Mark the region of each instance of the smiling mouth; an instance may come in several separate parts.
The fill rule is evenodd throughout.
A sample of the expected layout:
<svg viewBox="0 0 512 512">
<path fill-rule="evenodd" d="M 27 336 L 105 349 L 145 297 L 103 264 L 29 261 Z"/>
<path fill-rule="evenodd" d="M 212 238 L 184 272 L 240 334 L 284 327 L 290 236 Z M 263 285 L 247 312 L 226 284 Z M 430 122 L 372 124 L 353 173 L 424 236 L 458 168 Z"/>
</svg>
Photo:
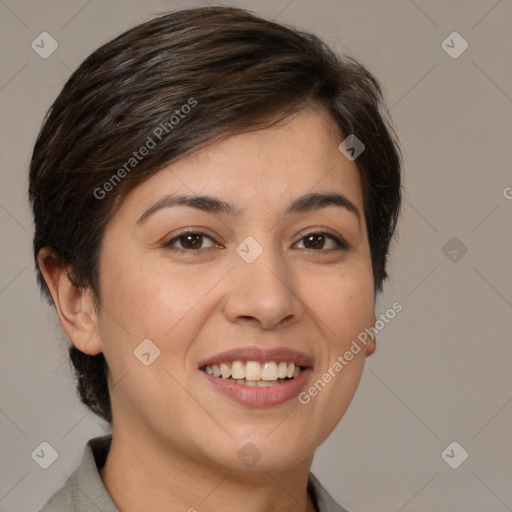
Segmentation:
<svg viewBox="0 0 512 512">
<path fill-rule="evenodd" d="M 304 368 L 292 362 L 280 361 L 267 361 L 263 362 L 253 361 L 248 361 L 244 362 L 238 360 L 234 361 L 217 364 L 205 365 L 199 369 L 211 376 L 226 380 L 230 380 L 251 387 L 263 387 L 276 386 L 292 380 L 300 375 Z"/>
</svg>

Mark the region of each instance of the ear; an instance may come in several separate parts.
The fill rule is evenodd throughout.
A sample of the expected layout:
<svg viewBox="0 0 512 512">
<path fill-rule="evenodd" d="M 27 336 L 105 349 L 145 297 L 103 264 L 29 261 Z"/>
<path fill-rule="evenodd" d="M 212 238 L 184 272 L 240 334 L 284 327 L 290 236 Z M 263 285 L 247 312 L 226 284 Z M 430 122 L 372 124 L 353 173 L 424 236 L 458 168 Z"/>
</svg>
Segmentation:
<svg viewBox="0 0 512 512">
<path fill-rule="evenodd" d="M 38 256 L 39 267 L 51 293 L 61 325 L 76 348 L 82 352 L 91 355 L 95 355 L 103 351 L 98 331 L 98 320 L 94 305 L 92 293 L 89 289 L 82 289 L 75 286 L 71 281 L 68 274 L 68 270 L 58 259 L 50 248 L 45 247 L 39 251 Z"/>
<path fill-rule="evenodd" d="M 376 341 L 375 337 L 371 336 L 368 336 L 368 340 L 366 346 L 366 357 L 370 356 L 371 355 L 375 352 L 376 346 Z M 376 321 L 376 317 L 375 312 L 373 314 L 371 326 L 375 326 Z"/>
</svg>

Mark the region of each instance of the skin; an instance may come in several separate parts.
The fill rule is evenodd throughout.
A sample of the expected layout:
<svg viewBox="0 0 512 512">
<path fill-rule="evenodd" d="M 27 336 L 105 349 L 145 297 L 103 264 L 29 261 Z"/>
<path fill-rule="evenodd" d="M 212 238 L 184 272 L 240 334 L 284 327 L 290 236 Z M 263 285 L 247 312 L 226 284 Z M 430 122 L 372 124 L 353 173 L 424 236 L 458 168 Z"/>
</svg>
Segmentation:
<svg viewBox="0 0 512 512">
<path fill-rule="evenodd" d="M 295 398 L 275 407 L 257 408 L 245 407 L 217 391 L 199 371 L 198 362 L 223 351 L 241 346 L 290 347 L 313 357 L 313 372 L 304 389 L 311 385 L 347 350 L 360 332 L 375 323 L 375 295 L 369 247 L 364 219 L 363 200 L 358 168 L 337 149 L 341 139 L 330 117 L 322 109 L 309 108 L 273 128 L 229 137 L 173 164 L 151 177 L 129 194 L 105 231 L 100 257 L 100 312 L 96 315 L 90 290 L 79 290 L 70 283 L 65 269 L 46 248 L 39 255 L 39 262 L 54 299 L 61 323 L 75 346 L 87 354 L 104 353 L 110 369 L 109 385 L 114 417 L 112 449 L 100 476 L 120 511 L 184 511 L 188 510 L 270 512 L 313 510 L 305 490 L 314 452 L 340 421 L 358 386 L 366 357 L 376 349 L 373 340 L 305 406 Z M 137 225 L 140 216 L 166 194 L 208 194 L 233 203 L 243 211 L 237 216 L 206 212 L 184 206 L 161 209 Z M 283 215 L 293 199 L 310 192 L 339 193 L 348 198 L 360 212 L 361 222 L 347 209 L 333 205 L 305 213 Z M 162 351 L 150 366 L 144 366 L 132 353 L 148 337 Z M 234 250 L 249 235 L 261 245 L 263 253 L 249 265 Z M 236 453 L 251 441 L 263 455 L 253 468 L 244 467 Z M 305 234 L 326 231 L 345 239 L 350 248 L 341 250 L 329 237 L 308 243 Z M 175 251 L 164 245 L 189 227 L 208 236 L 187 242 L 186 236 L 174 242 Z"/>
</svg>

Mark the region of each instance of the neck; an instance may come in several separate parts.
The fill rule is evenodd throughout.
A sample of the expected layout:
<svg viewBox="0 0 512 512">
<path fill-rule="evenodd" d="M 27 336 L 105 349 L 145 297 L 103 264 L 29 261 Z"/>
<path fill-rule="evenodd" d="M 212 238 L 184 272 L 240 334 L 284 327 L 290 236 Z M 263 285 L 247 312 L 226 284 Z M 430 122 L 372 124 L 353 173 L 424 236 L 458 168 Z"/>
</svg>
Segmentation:
<svg viewBox="0 0 512 512">
<path fill-rule="evenodd" d="M 102 480 L 118 509 L 122 512 L 133 512 L 143 510 L 174 512 L 199 512 L 206 509 L 210 512 L 238 512 L 242 509 L 247 512 L 315 512 L 307 491 L 308 474 L 313 460 L 312 455 L 291 468 L 273 471 L 235 470 L 196 459 L 174 446 L 162 445 L 157 442 L 144 442 L 140 439 L 152 439 L 151 437 L 117 431 L 114 424 L 111 448 L 105 465 L 100 471 Z"/>
</svg>

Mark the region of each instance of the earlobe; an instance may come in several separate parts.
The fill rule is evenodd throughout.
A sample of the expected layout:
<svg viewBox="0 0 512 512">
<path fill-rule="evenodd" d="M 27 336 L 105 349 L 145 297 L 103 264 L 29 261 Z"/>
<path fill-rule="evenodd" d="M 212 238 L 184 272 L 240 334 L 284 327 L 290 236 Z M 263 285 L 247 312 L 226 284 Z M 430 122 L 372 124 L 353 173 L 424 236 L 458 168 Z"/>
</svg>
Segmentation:
<svg viewBox="0 0 512 512">
<path fill-rule="evenodd" d="M 98 318 L 95 310 L 92 292 L 88 289 L 82 289 L 74 285 L 70 279 L 67 267 L 61 263 L 50 248 L 45 247 L 38 252 L 38 264 L 50 291 L 61 324 L 70 339 L 77 349 L 89 355 L 95 355 L 103 351 L 101 341 L 98 335 Z"/>
</svg>

